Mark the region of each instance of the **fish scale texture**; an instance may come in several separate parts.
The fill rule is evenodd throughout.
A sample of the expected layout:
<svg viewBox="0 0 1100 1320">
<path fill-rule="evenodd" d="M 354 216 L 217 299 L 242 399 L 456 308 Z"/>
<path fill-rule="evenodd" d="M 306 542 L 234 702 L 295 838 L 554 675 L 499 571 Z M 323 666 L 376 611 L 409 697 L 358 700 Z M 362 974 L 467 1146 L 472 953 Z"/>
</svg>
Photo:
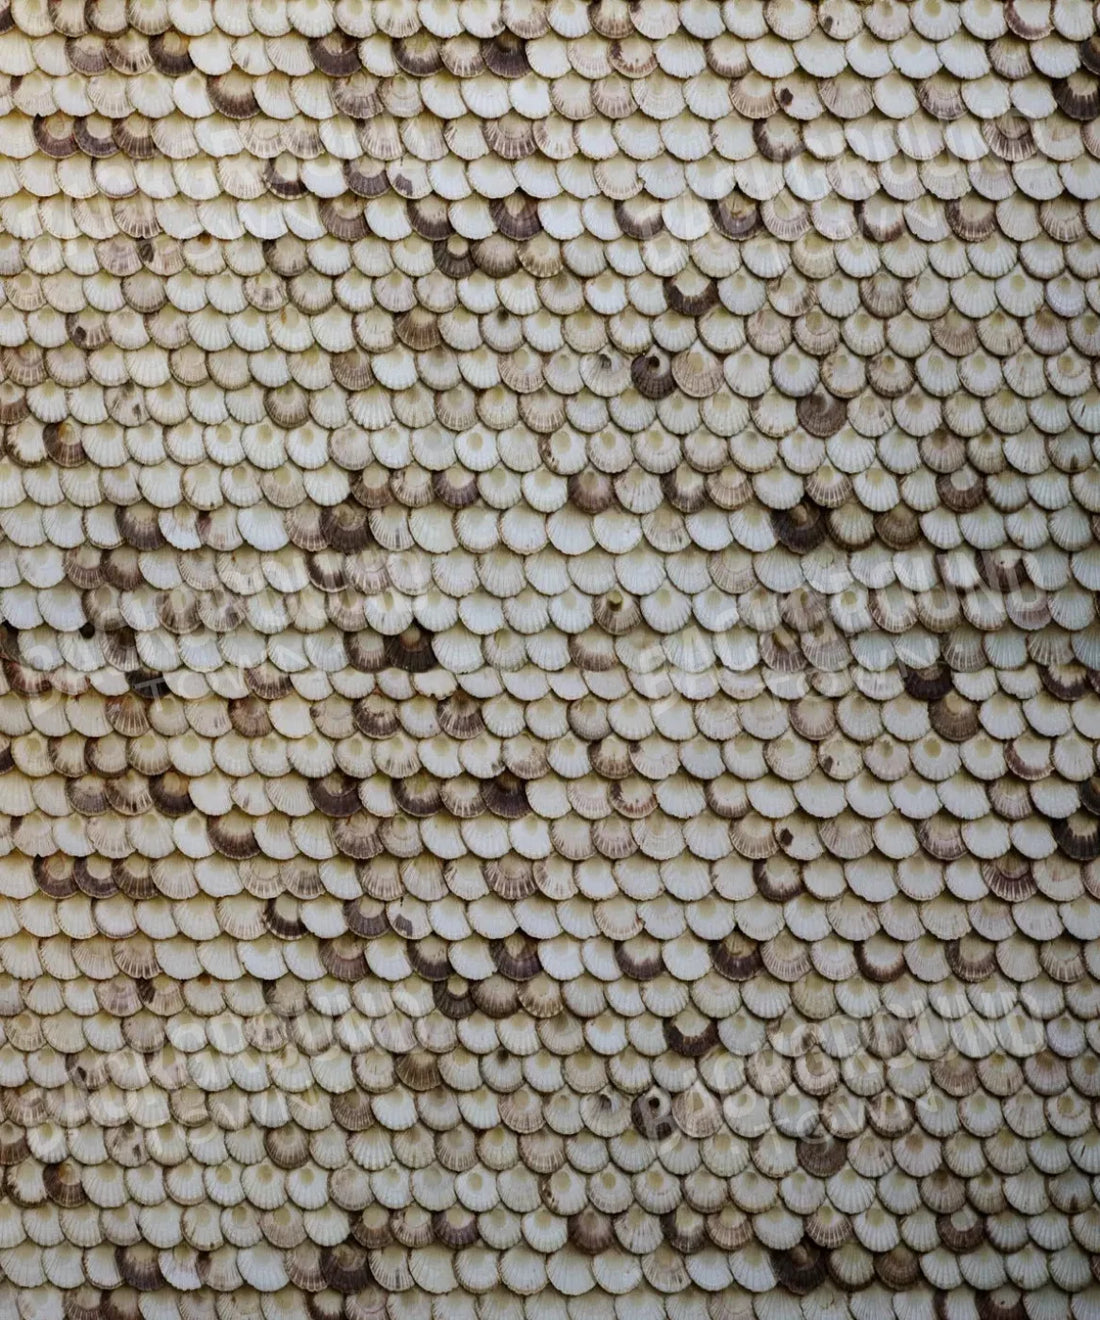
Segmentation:
<svg viewBox="0 0 1100 1320">
<path fill-rule="evenodd" d="M 0 9 L 0 1320 L 1100 1320 L 1100 10 L 1084 0 L 4 0 Z"/>
</svg>

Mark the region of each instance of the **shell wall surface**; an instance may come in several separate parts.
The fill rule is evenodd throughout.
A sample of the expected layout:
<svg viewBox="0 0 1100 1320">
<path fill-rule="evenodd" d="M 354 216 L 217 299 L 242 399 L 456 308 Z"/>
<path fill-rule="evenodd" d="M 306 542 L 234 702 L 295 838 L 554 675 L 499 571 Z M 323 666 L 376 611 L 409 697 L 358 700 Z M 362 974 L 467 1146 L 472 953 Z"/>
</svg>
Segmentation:
<svg viewBox="0 0 1100 1320">
<path fill-rule="evenodd" d="M 0 39 L 0 1320 L 1096 1320 L 1100 1315 L 1100 314 L 1100 29 L 1090 0 L 4 0 Z"/>
</svg>

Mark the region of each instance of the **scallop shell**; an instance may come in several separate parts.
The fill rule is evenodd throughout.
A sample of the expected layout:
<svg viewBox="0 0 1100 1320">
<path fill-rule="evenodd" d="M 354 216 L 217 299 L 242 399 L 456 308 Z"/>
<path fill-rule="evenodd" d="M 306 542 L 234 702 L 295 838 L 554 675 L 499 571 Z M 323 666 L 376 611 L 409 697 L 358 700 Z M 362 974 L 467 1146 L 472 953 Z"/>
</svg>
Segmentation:
<svg viewBox="0 0 1100 1320">
<path fill-rule="evenodd" d="M 0 943 L 0 1265 L 19 1314 L 367 1317 L 737 1317 L 1083 1317 L 1094 1291 L 1100 823 L 1096 537 L 1099 44 L 1085 0 L 707 3 L 703 0 L 338 0 L 13 2 L 0 23 L 0 669 L 0 891 L 8 902 Z"/>
</svg>

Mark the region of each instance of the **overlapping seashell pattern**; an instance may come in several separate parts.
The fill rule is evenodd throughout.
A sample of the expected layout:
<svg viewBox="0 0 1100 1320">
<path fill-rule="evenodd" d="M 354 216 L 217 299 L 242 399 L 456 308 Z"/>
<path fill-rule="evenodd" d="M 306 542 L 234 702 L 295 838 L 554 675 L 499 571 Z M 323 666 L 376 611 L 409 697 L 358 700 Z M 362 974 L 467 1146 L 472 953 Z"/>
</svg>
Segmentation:
<svg viewBox="0 0 1100 1320">
<path fill-rule="evenodd" d="M 1100 629 L 1100 122 L 1098 12 L 1088 0 L 596 0 L 10 0 L 0 18 L 0 659 L 0 1109 L 0 1315 L 25 1320 L 883 1320 L 1092 1320 L 1100 1314 Z"/>
</svg>

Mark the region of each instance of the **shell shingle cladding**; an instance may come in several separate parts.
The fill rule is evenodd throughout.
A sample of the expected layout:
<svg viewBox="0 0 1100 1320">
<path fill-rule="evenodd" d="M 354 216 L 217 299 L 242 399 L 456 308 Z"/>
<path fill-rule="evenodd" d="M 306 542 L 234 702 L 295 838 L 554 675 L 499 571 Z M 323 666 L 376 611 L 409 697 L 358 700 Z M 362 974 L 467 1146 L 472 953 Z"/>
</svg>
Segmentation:
<svg viewBox="0 0 1100 1320">
<path fill-rule="evenodd" d="M 1099 1320 L 1100 1270 L 1100 15 L 1090 0 L 376 0 L 4 0 L 0 44 L 0 1320 Z"/>
</svg>

